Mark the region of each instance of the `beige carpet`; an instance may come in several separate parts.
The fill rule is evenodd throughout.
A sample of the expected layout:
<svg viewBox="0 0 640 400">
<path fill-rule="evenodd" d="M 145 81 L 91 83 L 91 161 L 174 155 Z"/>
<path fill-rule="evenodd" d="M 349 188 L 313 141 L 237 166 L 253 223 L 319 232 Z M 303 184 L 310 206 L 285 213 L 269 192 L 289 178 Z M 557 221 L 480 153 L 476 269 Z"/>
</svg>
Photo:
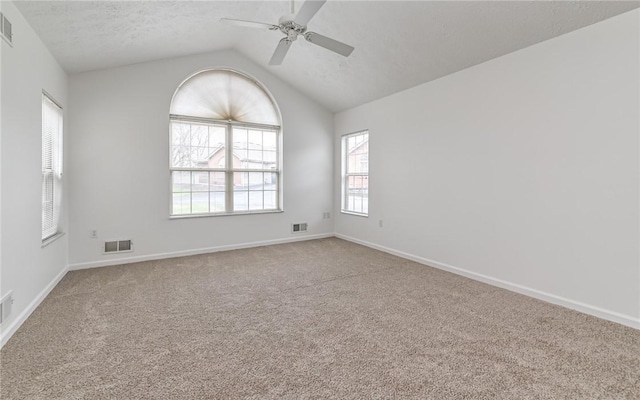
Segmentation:
<svg viewBox="0 0 640 400">
<path fill-rule="evenodd" d="M 1 399 L 201 399 L 329 399 L 640 399 L 640 332 L 334 238 L 306 242 L 70 272 L 1 351 Z"/>
</svg>

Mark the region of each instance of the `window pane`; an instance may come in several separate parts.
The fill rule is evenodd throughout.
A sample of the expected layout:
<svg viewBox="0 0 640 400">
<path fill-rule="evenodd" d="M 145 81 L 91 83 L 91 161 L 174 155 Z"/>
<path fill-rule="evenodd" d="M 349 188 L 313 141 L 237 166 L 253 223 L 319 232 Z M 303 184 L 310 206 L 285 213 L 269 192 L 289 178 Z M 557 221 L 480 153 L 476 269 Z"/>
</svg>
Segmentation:
<svg viewBox="0 0 640 400">
<path fill-rule="evenodd" d="M 352 136 L 348 138 L 347 152 L 348 150 L 349 154 L 355 147 L 355 138 L 356 137 Z"/>
<path fill-rule="evenodd" d="M 358 192 L 354 192 L 352 199 L 353 203 L 353 208 L 351 209 L 355 212 L 362 212 L 362 199 L 359 193 Z"/>
<path fill-rule="evenodd" d="M 194 192 L 192 195 L 192 213 L 209 213 L 209 192 Z"/>
<path fill-rule="evenodd" d="M 248 158 L 250 162 L 256 165 L 255 169 L 256 168 L 262 168 L 262 163 L 263 153 L 261 150 L 249 149 L 248 154 Z M 250 144 L 251 147 L 255 146 L 252 144 Z"/>
<path fill-rule="evenodd" d="M 276 209 L 277 207 L 277 192 L 275 191 L 265 191 L 264 194 L 264 209 L 267 210 L 272 209 Z"/>
<path fill-rule="evenodd" d="M 264 150 L 275 151 L 277 148 L 277 135 L 275 131 L 264 131 L 263 134 L 263 148 Z"/>
<path fill-rule="evenodd" d="M 263 208 L 263 192 L 261 191 L 250 191 L 249 194 L 249 209 L 252 210 L 262 210 Z"/>
<path fill-rule="evenodd" d="M 172 153 L 171 164 L 174 167 L 191 167 L 190 140 L 190 124 L 174 122 L 171 125 L 172 146 L 171 153 Z"/>
<path fill-rule="evenodd" d="M 210 172 L 210 183 L 209 190 L 214 191 L 224 191 L 225 189 L 225 173 L 223 172 Z"/>
<path fill-rule="evenodd" d="M 234 150 L 237 149 L 247 149 L 247 130 L 245 129 L 237 128 L 233 128 L 233 146 Z"/>
<path fill-rule="evenodd" d="M 248 178 L 249 174 L 246 172 L 238 172 L 234 173 L 234 191 L 247 191 L 248 189 Z"/>
<path fill-rule="evenodd" d="M 173 122 L 171 125 L 172 131 L 172 145 L 180 145 L 189 146 L 190 136 L 190 128 L 189 124 L 177 122 Z"/>
<path fill-rule="evenodd" d="M 248 133 L 248 141 L 252 146 L 249 147 L 251 148 L 256 148 L 260 150 L 262 149 L 262 131 L 254 130 L 249 130 Z"/>
<path fill-rule="evenodd" d="M 234 168 L 248 168 L 248 153 L 246 149 L 234 149 L 233 153 L 234 163 Z"/>
<path fill-rule="evenodd" d="M 355 176 L 349 176 L 347 180 L 347 188 L 351 190 L 351 189 L 355 187 Z"/>
<path fill-rule="evenodd" d="M 358 160 L 358 164 L 359 172 L 368 173 L 368 150 L 367 148 L 367 153 L 360 155 Z"/>
<path fill-rule="evenodd" d="M 360 153 L 359 153 L 357 148 L 349 152 L 347 159 L 347 171 L 350 173 L 354 173 L 361 172 L 359 168 L 361 157 Z"/>
<path fill-rule="evenodd" d="M 226 197 L 224 192 L 211 192 L 210 197 L 210 212 L 224 212 L 226 208 L 225 207 L 225 197 Z"/>
<path fill-rule="evenodd" d="M 188 146 L 172 146 L 171 165 L 174 167 L 181 167 L 179 168 L 191 167 L 191 162 L 190 151 Z"/>
<path fill-rule="evenodd" d="M 276 152 L 274 151 L 264 151 L 263 154 L 263 158 L 265 162 L 265 168 L 275 168 L 276 162 Z"/>
<path fill-rule="evenodd" d="M 191 138 L 190 142 L 192 147 L 202 147 L 206 148 L 209 147 L 209 136 L 208 127 L 204 125 L 195 124 L 191 124 Z"/>
<path fill-rule="evenodd" d="M 249 174 L 249 190 L 263 190 L 264 186 L 264 174 L 261 172 L 252 172 L 250 173 Z"/>
<path fill-rule="evenodd" d="M 175 193 L 179 193 L 190 192 L 191 172 L 187 171 L 173 171 L 172 174 L 172 191 Z"/>
<path fill-rule="evenodd" d="M 173 215 L 187 214 L 191 213 L 191 197 L 190 193 L 173 193 Z"/>
<path fill-rule="evenodd" d="M 240 192 L 234 192 L 234 211 L 247 211 L 248 209 L 248 192 L 246 191 L 242 191 Z"/>
<path fill-rule="evenodd" d="M 219 147 L 224 146 L 225 138 L 225 133 L 226 129 L 222 126 L 209 126 L 209 146 L 211 149 L 215 149 Z"/>
<path fill-rule="evenodd" d="M 267 190 L 277 190 L 277 173 L 264 173 L 264 189 Z"/>
<path fill-rule="evenodd" d="M 194 192 L 198 192 L 209 191 L 209 172 L 203 171 L 196 171 L 192 172 L 191 190 Z"/>
<path fill-rule="evenodd" d="M 208 168 L 208 147 L 190 147 L 190 164 L 189 166 L 193 167 L 204 168 Z"/>
</svg>

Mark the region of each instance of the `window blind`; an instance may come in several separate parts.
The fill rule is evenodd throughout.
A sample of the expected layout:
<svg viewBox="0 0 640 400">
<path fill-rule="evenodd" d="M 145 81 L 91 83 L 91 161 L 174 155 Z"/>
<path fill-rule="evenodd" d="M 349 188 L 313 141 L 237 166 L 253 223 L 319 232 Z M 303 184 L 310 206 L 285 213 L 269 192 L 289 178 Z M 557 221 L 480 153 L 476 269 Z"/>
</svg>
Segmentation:
<svg viewBox="0 0 640 400">
<path fill-rule="evenodd" d="M 62 194 L 62 136 L 63 120 L 62 109 L 51 99 L 47 95 L 43 94 L 42 99 L 42 239 L 43 241 L 53 236 L 59 232 L 60 213 Z"/>
</svg>

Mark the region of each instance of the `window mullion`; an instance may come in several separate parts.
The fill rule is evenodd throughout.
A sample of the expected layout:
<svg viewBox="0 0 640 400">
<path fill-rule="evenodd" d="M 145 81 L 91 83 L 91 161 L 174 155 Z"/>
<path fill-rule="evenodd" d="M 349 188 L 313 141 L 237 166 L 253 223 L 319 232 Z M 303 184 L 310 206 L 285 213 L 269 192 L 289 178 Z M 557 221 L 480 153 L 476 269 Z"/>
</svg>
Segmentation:
<svg viewBox="0 0 640 400">
<path fill-rule="evenodd" d="M 226 199 L 225 204 L 225 208 L 227 212 L 233 212 L 234 208 L 233 199 L 233 180 L 234 176 L 233 171 L 233 137 L 232 126 L 229 122 L 226 126 L 225 137 L 225 193 Z"/>
</svg>

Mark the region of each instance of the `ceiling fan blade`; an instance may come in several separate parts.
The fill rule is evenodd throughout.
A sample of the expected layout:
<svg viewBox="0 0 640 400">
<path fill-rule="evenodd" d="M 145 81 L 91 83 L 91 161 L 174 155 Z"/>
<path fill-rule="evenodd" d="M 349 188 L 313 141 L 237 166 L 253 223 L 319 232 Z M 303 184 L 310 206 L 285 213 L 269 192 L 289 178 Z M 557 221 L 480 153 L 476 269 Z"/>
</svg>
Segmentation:
<svg viewBox="0 0 640 400">
<path fill-rule="evenodd" d="M 307 0 L 301 7 L 295 18 L 295 22 L 300 25 L 306 26 L 312 18 L 324 4 L 327 0 Z"/>
<path fill-rule="evenodd" d="M 313 32 L 307 32 L 304 36 L 306 40 L 312 43 L 347 57 L 351 54 L 355 47 L 353 47 L 341 42 Z"/>
<path fill-rule="evenodd" d="M 281 65 L 283 60 L 287 53 L 292 43 L 293 42 L 286 37 L 281 39 L 273 54 L 272 58 L 269 62 L 269 65 Z"/>
<path fill-rule="evenodd" d="M 276 25 L 251 21 L 241 20 L 237 19 L 221 18 L 220 21 L 228 24 L 245 27 L 262 29 L 273 30 L 277 30 L 280 28 Z"/>
</svg>

